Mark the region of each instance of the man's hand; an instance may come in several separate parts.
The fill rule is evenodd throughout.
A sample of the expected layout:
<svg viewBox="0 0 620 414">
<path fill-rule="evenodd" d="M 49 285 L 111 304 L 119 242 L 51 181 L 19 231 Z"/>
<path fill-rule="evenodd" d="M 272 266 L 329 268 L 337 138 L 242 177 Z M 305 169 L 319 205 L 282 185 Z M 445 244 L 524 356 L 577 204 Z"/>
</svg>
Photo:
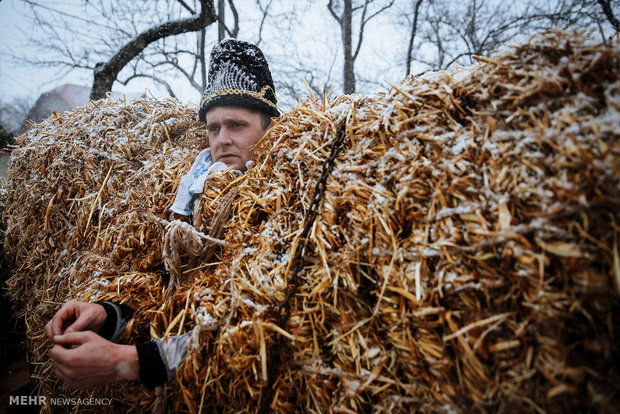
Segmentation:
<svg viewBox="0 0 620 414">
<path fill-rule="evenodd" d="M 69 386 L 80 389 L 85 389 L 118 381 L 139 379 L 139 366 L 137 350 L 134 345 L 122 345 L 111 342 L 90 331 L 84 332 L 70 332 L 63 335 L 57 335 L 53 337 L 55 345 L 49 353 L 56 369 L 56 374 Z"/>
<path fill-rule="evenodd" d="M 98 304 L 73 301 L 68 301 L 61 308 L 45 326 L 45 330 L 50 340 L 53 340 L 54 336 L 74 332 L 90 331 L 97 332 L 101 329 L 106 319 L 107 315 L 102 305 Z"/>
</svg>

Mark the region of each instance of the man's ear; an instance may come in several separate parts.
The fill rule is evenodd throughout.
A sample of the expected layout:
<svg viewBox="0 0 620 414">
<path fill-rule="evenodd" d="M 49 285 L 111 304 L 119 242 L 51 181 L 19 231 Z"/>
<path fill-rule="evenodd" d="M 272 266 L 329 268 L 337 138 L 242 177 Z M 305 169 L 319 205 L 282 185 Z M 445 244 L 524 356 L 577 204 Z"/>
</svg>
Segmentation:
<svg viewBox="0 0 620 414">
<path fill-rule="evenodd" d="M 273 118 L 267 114 L 265 113 L 260 113 L 261 117 L 261 121 L 262 125 L 261 125 L 265 133 L 272 125 L 273 123 Z"/>
</svg>

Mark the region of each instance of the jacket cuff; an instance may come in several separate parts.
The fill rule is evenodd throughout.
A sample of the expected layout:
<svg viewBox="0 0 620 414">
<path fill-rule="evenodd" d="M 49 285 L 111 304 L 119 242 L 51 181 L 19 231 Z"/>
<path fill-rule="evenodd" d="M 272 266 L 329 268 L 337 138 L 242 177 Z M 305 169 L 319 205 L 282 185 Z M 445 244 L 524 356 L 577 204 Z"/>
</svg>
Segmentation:
<svg viewBox="0 0 620 414">
<path fill-rule="evenodd" d="M 118 319 L 116 310 L 114 308 L 110 303 L 104 302 L 95 302 L 103 307 L 106 313 L 106 319 L 98 334 L 105 339 L 110 340 L 114 334 L 115 330 L 116 330 L 117 320 Z"/>
<path fill-rule="evenodd" d="M 158 345 L 155 341 L 151 340 L 143 343 L 136 344 L 139 364 L 139 378 L 143 385 L 149 390 L 151 390 L 158 386 L 165 384 L 167 381 L 167 370 L 164 362 L 161 357 Z"/>
<path fill-rule="evenodd" d="M 111 302 L 94 302 L 102 306 L 103 306 L 106 312 L 106 319 L 98 334 L 105 339 L 112 341 L 121 335 L 133 313 L 132 309 L 124 305 Z"/>
</svg>

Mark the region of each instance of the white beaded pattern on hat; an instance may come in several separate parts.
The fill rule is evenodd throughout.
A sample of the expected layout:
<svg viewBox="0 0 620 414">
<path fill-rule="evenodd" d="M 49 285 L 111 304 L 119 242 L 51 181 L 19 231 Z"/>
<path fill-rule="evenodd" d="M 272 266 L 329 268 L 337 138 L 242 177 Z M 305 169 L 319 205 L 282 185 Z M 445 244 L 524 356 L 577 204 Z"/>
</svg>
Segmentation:
<svg viewBox="0 0 620 414">
<path fill-rule="evenodd" d="M 258 91 L 258 85 L 242 69 L 230 62 L 223 62 L 218 69 L 211 84 L 208 88 L 209 93 L 214 93 L 212 92 L 228 89 L 243 89 L 251 91 Z"/>
</svg>

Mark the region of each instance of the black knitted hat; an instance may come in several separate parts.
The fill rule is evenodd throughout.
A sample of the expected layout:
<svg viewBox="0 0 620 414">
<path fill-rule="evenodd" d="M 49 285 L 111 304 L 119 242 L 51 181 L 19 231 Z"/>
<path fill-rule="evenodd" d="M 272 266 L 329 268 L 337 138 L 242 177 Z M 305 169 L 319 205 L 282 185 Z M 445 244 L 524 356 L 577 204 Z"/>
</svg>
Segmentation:
<svg viewBox="0 0 620 414">
<path fill-rule="evenodd" d="M 225 39 L 213 48 L 211 53 L 208 80 L 208 85 L 203 94 L 199 114 L 199 120 L 206 122 L 206 112 L 216 106 L 236 106 L 260 111 L 272 116 L 279 116 L 274 86 L 268 63 L 260 49 L 253 44 L 235 39 Z"/>
</svg>

